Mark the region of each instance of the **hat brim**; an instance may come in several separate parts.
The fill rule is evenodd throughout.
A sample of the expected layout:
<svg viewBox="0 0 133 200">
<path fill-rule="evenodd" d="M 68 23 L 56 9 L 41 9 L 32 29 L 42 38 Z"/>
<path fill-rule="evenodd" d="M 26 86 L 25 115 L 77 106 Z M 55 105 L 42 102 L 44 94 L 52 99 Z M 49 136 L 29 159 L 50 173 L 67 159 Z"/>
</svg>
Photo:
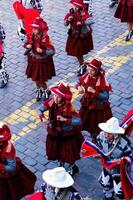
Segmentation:
<svg viewBox="0 0 133 200">
<path fill-rule="evenodd" d="M 43 172 L 42 177 L 45 182 L 49 185 L 53 187 L 62 188 L 66 188 L 72 185 L 73 185 L 74 182 L 72 178 L 69 174 L 70 173 L 66 172 L 66 179 L 63 181 L 58 180 L 55 182 L 53 182 L 53 178 L 52 180 L 51 175 L 53 170 L 45 170 L 47 171 Z"/>
<path fill-rule="evenodd" d="M 99 128 L 105 132 L 112 134 L 124 134 L 125 130 L 123 128 L 119 127 L 117 129 L 113 130 L 108 128 L 106 123 L 101 123 L 97 125 L 99 126 Z"/>
<path fill-rule="evenodd" d="M 52 87 L 50 90 L 55 94 L 61 97 L 65 98 L 65 94 L 63 94 L 63 93 L 59 91 L 58 86 L 56 87 Z"/>
</svg>

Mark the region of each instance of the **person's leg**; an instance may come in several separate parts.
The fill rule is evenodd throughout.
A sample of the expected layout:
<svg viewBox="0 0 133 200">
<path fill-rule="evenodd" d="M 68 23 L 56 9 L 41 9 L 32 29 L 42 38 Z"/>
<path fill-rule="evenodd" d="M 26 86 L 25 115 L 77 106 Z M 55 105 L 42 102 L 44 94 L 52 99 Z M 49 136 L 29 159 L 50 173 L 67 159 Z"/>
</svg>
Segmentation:
<svg viewBox="0 0 133 200">
<path fill-rule="evenodd" d="M 41 86 L 42 86 L 40 82 L 38 81 L 34 82 L 36 83 L 37 90 L 36 101 L 40 101 L 42 97 L 43 92 Z"/>
<path fill-rule="evenodd" d="M 119 197 L 116 199 L 124 200 L 125 199 L 124 194 L 122 190 L 121 181 L 120 179 L 120 175 L 119 174 L 115 174 L 114 176 L 113 174 L 113 180 L 114 190 L 116 197 Z"/>
<path fill-rule="evenodd" d="M 113 8 L 118 2 L 118 0 L 111 0 L 111 1 L 109 5 L 110 8 Z"/>
<path fill-rule="evenodd" d="M 78 57 L 77 58 L 79 63 L 81 66 L 84 62 L 84 60 L 83 55 Z"/>
<path fill-rule="evenodd" d="M 131 38 L 133 34 L 133 29 L 132 31 L 133 25 L 133 23 L 127 23 L 128 27 L 128 31 L 129 31 L 126 37 L 125 41 L 129 41 Z"/>
<path fill-rule="evenodd" d="M 105 169 L 104 168 L 99 179 L 99 182 L 103 188 L 104 196 L 105 194 L 104 200 L 114 200 L 114 195 L 113 180 L 111 174 Z"/>
</svg>

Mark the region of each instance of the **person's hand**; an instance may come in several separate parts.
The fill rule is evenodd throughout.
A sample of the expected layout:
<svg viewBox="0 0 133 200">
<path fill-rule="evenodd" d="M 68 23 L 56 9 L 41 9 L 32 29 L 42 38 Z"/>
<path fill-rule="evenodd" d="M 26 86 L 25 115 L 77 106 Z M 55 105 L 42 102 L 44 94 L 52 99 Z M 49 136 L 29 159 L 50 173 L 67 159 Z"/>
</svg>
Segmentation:
<svg viewBox="0 0 133 200">
<path fill-rule="evenodd" d="M 31 44 L 27 44 L 26 48 L 29 49 L 33 46 Z"/>
<path fill-rule="evenodd" d="M 42 53 L 42 49 L 38 47 L 37 46 L 36 50 L 38 53 Z"/>
<path fill-rule="evenodd" d="M 73 16 L 69 16 L 68 19 L 69 22 L 73 20 Z"/>
<path fill-rule="evenodd" d="M 77 26 L 81 26 L 82 25 L 80 21 L 78 21 L 77 24 Z"/>
<path fill-rule="evenodd" d="M 66 118 L 65 118 L 60 115 L 58 115 L 57 118 L 58 121 L 66 121 Z"/>
<path fill-rule="evenodd" d="M 77 90 L 78 88 L 78 93 L 81 94 L 85 93 L 84 92 L 84 88 L 82 86 L 78 86 Z"/>
<path fill-rule="evenodd" d="M 89 88 L 88 86 L 87 91 L 94 94 L 96 91 L 94 88 L 90 87 Z"/>
</svg>

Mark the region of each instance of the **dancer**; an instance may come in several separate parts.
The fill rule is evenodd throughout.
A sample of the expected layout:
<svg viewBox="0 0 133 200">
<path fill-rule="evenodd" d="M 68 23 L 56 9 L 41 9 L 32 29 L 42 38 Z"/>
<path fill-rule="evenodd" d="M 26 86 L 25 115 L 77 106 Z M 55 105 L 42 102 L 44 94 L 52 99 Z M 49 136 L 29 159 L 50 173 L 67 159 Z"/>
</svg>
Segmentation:
<svg viewBox="0 0 133 200">
<path fill-rule="evenodd" d="M 72 97 L 72 93 L 70 90 L 69 86 L 65 85 L 61 83 L 57 86 L 51 88 L 52 93 L 54 93 L 54 97 L 49 99 L 43 103 L 39 109 L 39 113 L 40 119 L 46 121 L 47 125 L 47 132 L 48 132 L 46 140 L 46 153 L 49 161 L 50 160 L 58 160 L 60 166 L 64 166 L 65 163 L 68 163 L 71 174 L 76 174 L 74 173 L 78 172 L 78 168 L 75 164 L 76 160 L 80 159 L 80 151 L 81 145 L 84 140 L 84 139 L 81 133 L 81 121 L 79 115 L 71 103 Z M 49 118 L 46 120 L 44 117 L 44 112 L 49 109 Z"/>
</svg>

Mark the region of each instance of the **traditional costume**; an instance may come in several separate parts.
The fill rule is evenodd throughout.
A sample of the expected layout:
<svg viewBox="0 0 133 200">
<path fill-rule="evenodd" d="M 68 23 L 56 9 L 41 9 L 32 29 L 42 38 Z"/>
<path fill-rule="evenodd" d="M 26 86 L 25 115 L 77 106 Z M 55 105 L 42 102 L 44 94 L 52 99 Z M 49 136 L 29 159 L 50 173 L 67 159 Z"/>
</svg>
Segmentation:
<svg viewBox="0 0 133 200">
<path fill-rule="evenodd" d="M 92 69 L 94 69 L 96 75 L 90 76 L 90 72 L 86 72 L 83 76 L 79 77 L 76 87 L 79 90 L 81 87 L 83 90 L 83 96 L 80 101 L 81 105 L 80 112 L 79 111 L 82 121 L 82 130 L 84 130 L 88 131 L 91 135 L 93 139 L 99 134 L 100 130 L 97 124 L 103 121 L 104 122 L 112 116 L 112 114 L 109 101 L 108 102 L 109 96 L 109 91 L 111 91 L 111 85 L 106 81 L 105 77 L 105 73 L 103 69 L 101 68 L 102 62 L 98 60 L 94 59 L 90 62 L 91 63 L 86 62 L 86 66 Z"/>
<path fill-rule="evenodd" d="M 33 23 L 33 21 L 37 18 L 35 17 L 39 17 L 41 12 L 42 12 L 43 8 L 41 1 L 42 0 L 19 0 L 21 1 L 17 0 L 19 1 L 14 1 L 13 6 L 14 10 L 19 21 L 18 31 L 18 35 L 22 38 L 20 39 L 24 39 L 26 33 L 27 38 L 28 36 L 32 31 L 31 23 Z"/>
<path fill-rule="evenodd" d="M 105 123 L 101 123 L 100 122 L 99 127 L 102 131 L 97 138 L 97 143 L 100 148 L 105 154 L 108 158 L 110 160 L 114 160 L 115 163 L 116 161 L 116 166 L 110 169 L 108 167 L 104 167 L 100 178 L 99 179 L 100 184 L 102 185 L 106 200 L 115 200 L 117 196 L 119 198 L 117 199 L 126 200 L 124 199 L 129 200 L 133 197 L 133 183 L 129 177 L 130 175 L 131 166 L 133 153 L 132 152 L 131 144 L 129 140 L 124 134 L 124 129 L 119 126 L 119 123 L 117 118 L 113 117 L 110 119 Z M 114 139 L 110 140 L 105 136 L 105 132 L 109 134 L 114 135 Z"/>
<path fill-rule="evenodd" d="M 54 76 L 55 76 L 55 69 L 53 60 L 53 56 L 55 53 L 55 49 L 47 33 L 48 32 L 48 28 L 47 24 L 43 19 L 38 17 L 31 26 L 35 29 L 39 31 L 38 32 L 37 34 L 34 34 L 34 31 L 29 35 L 28 40 L 25 44 L 24 46 L 26 49 L 29 44 L 31 45 L 30 51 L 28 54 L 28 65 L 26 71 L 27 78 L 32 78 L 32 80 L 36 82 L 37 88 L 37 101 L 39 101 L 45 93 L 45 89 L 47 88 L 46 83 L 46 82 Z M 37 51 L 38 47 L 41 51 L 41 53 Z"/>
<path fill-rule="evenodd" d="M 65 23 L 66 26 L 70 25 L 70 27 L 68 33 L 68 37 L 66 45 L 66 51 L 68 55 L 77 57 L 81 65 L 83 62 L 83 55 L 87 54 L 89 52 L 93 49 L 92 30 L 90 25 L 92 22 L 91 23 L 91 18 L 89 14 L 85 8 L 85 5 L 82 0 L 71 0 L 70 3 L 72 3 L 75 7 L 75 9 L 72 8 L 66 15 L 64 19 Z"/>
<path fill-rule="evenodd" d="M 48 124 L 47 129 L 48 134 L 46 140 L 46 153 L 49 161 L 50 160 L 57 160 L 61 162 L 62 163 L 69 163 L 72 167 L 72 169 L 76 169 L 74 164 L 76 160 L 80 159 L 80 151 L 81 145 L 84 139 L 81 133 L 81 121 L 79 115 L 75 109 L 71 104 L 72 94 L 69 87 L 64 85 L 65 84 L 61 84 L 58 86 L 50 88 L 52 92 L 62 98 L 62 104 L 60 105 L 56 104 L 53 98 L 51 98 L 44 102 L 40 108 L 39 109 L 39 113 L 40 119 L 44 119 L 44 111 L 49 110 L 49 120 Z M 60 118 L 63 118 L 63 121 L 60 120 Z"/>
<path fill-rule="evenodd" d="M 42 175 L 44 182 L 45 180 L 45 185 L 43 185 L 43 191 L 37 192 L 29 197 L 27 200 L 57 200 L 61 199 L 66 200 L 88 200 L 88 198 L 82 198 L 77 191 L 72 185 L 73 185 L 74 181 L 73 179 L 68 172 L 66 172 L 65 168 L 61 167 L 58 167 L 56 168 L 44 171 Z"/>
<path fill-rule="evenodd" d="M 9 128 L 6 124 L 1 122 L 0 125 L 0 199 L 3 200 L 18 200 L 25 196 L 34 192 L 34 185 L 36 180 L 36 176 L 25 166 L 22 164 L 21 160 L 17 157 L 16 156 L 15 148 L 14 147 L 10 140 L 11 138 L 11 133 Z"/>
<path fill-rule="evenodd" d="M 7 72 L 7 70 L 4 59 L 5 58 L 4 53 L 5 55 L 4 49 L 4 45 L 5 47 L 4 41 L 6 37 L 6 35 L 3 27 L 1 23 L 0 24 L 0 88 L 4 88 L 7 84 L 8 82 L 9 76 Z"/>
<path fill-rule="evenodd" d="M 127 35 L 125 40 L 128 41 L 130 40 L 133 34 L 133 24 L 132 26 L 133 22 L 133 1 L 131 0 L 120 0 L 120 1 L 117 8 L 114 16 L 119 19 L 122 21 L 120 22 L 126 22 L 128 25 L 129 32 L 128 35 Z"/>
</svg>

